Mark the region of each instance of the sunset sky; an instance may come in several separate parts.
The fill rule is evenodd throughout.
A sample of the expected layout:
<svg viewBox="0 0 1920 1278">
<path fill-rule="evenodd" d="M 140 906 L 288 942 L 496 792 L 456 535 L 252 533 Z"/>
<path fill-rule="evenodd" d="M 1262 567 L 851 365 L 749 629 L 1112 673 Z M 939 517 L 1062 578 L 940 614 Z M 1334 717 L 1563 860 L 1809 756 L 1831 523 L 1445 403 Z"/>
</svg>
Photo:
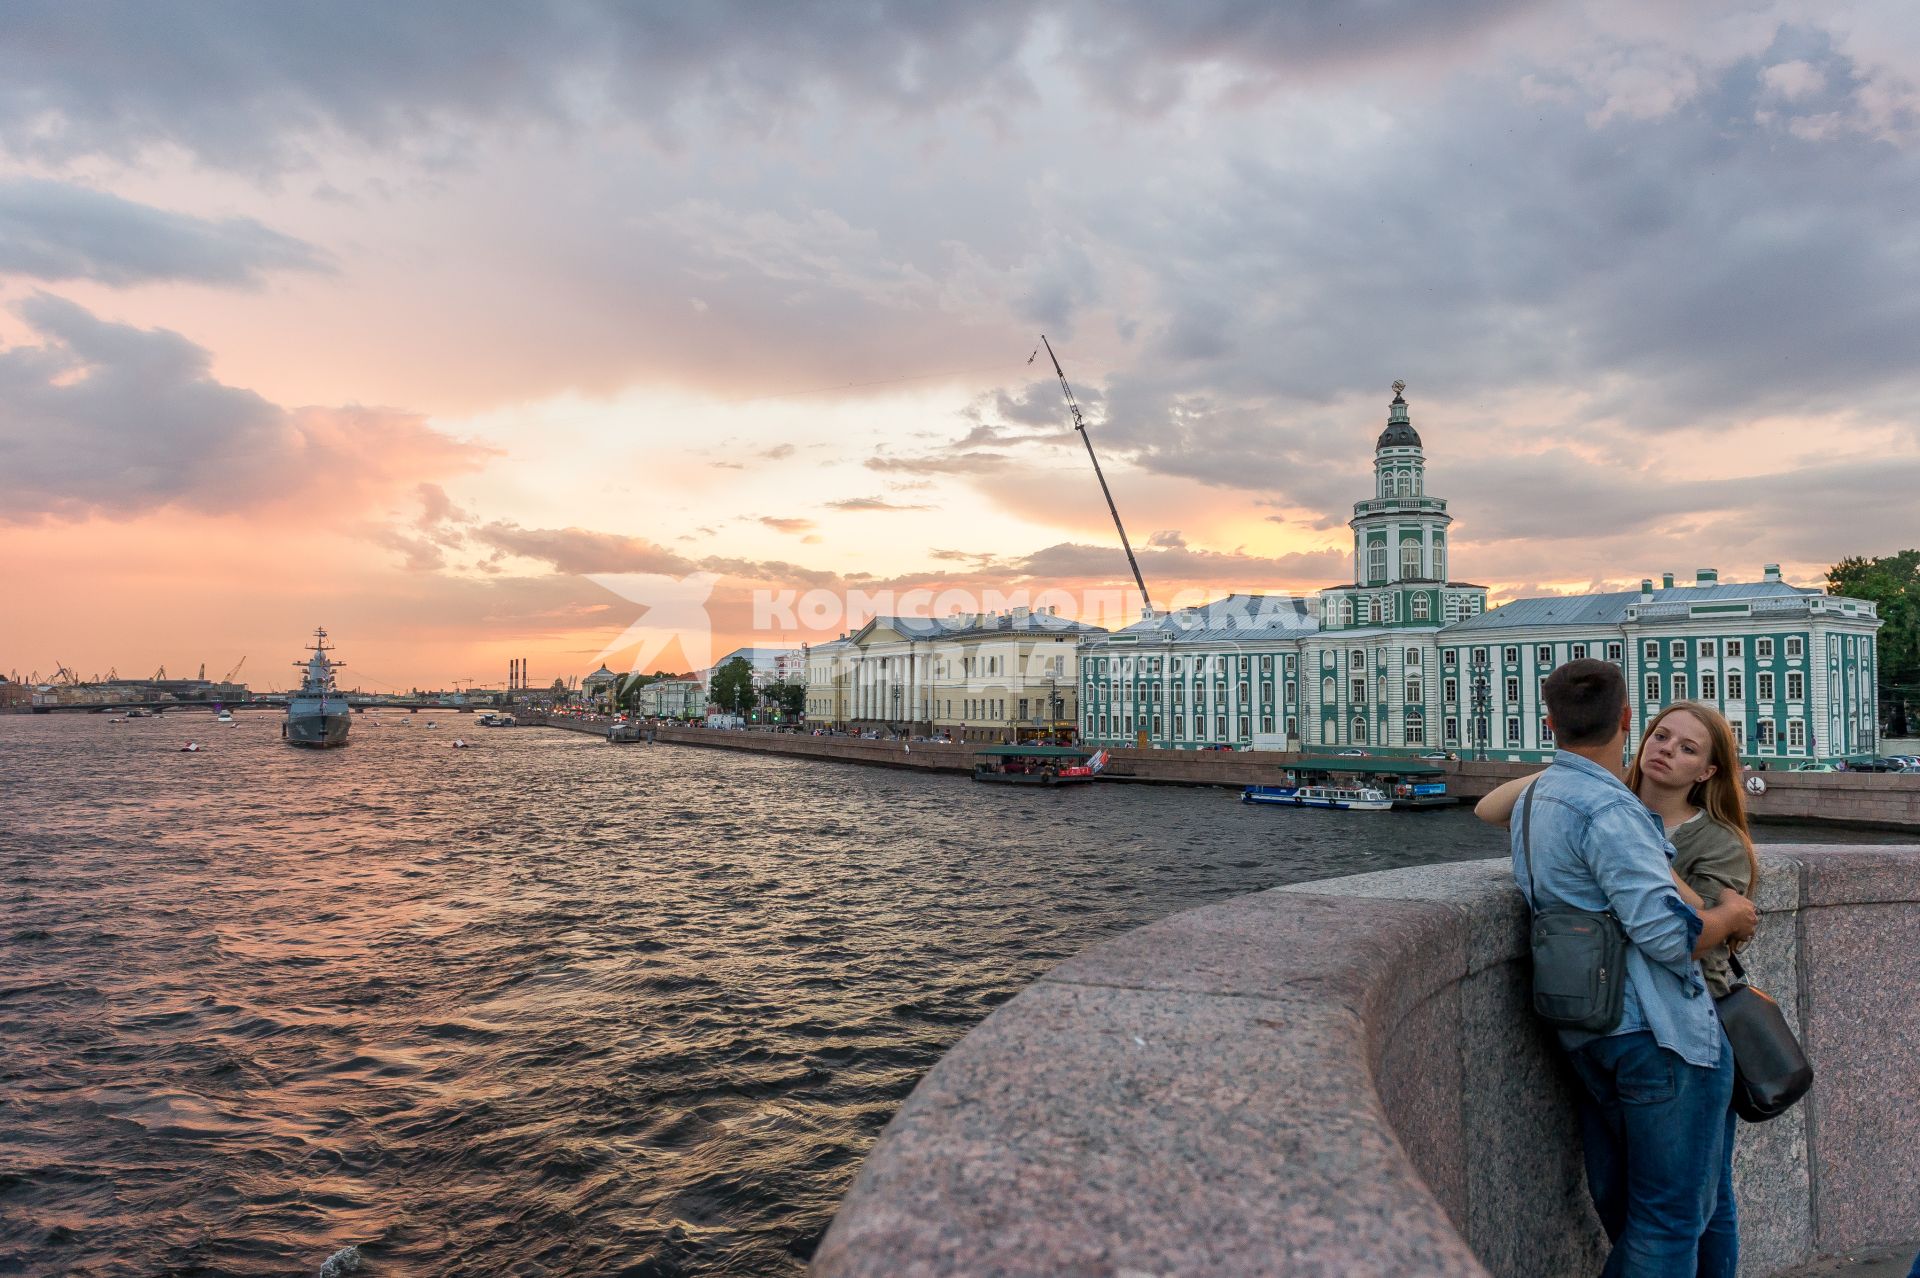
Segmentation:
<svg viewBox="0 0 1920 1278">
<path fill-rule="evenodd" d="M 1665 570 L 1753 581 L 1766 561 L 1810 585 L 1838 558 L 1920 543 L 1920 26 L 1909 0 L 1874 3 L 1521 3 L 760 4 L 702 3 L 7 4 L 0 27 L 0 672 L 223 673 L 244 655 L 255 688 L 286 684 L 308 631 L 324 623 L 365 688 L 502 681 L 509 657 L 526 656 L 536 682 L 586 673 L 641 610 L 594 575 L 710 576 L 716 647 L 829 638 L 847 625 L 752 632 L 755 589 L 1093 589 L 1129 579 L 1107 512 L 1038 343 L 1046 332 L 1074 381 L 1157 603 L 1233 590 L 1304 591 L 1351 578 L 1346 525 L 1398 377 L 1429 455 L 1429 490 L 1451 501 L 1454 575 L 1512 596 L 1624 586 Z"/>
</svg>

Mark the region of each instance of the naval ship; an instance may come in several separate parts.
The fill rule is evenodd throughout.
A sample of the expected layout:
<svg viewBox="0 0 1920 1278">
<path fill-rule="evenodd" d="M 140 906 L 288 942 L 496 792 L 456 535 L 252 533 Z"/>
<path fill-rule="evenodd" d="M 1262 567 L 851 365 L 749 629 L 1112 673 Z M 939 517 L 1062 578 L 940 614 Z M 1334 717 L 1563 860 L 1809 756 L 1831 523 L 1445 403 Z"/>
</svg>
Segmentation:
<svg viewBox="0 0 1920 1278">
<path fill-rule="evenodd" d="M 346 746 L 351 722 L 351 713 L 346 697 L 336 689 L 333 671 L 339 667 L 330 660 L 325 628 L 316 628 L 312 656 L 305 663 L 294 663 L 297 668 L 305 667 L 301 686 L 290 701 L 282 730 L 283 738 L 293 745 L 320 748 Z"/>
</svg>

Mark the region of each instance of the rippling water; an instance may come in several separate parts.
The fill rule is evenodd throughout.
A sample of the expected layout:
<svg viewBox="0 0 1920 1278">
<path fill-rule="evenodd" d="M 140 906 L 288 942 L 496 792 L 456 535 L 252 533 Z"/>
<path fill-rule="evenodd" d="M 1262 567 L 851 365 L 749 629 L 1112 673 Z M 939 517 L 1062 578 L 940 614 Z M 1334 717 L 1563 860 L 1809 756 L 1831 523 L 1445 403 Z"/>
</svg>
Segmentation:
<svg viewBox="0 0 1920 1278">
<path fill-rule="evenodd" d="M 1224 791 L 1111 786 L 1038 793 L 949 778 L 669 746 L 611 747 L 595 738 L 534 728 L 487 732 L 461 716 L 361 716 L 346 751 L 290 750 L 272 713 L 242 712 L 232 729 L 180 712 L 113 726 L 102 716 L 0 717 L 0 1181 L 0 1274 L 311 1274 L 337 1248 L 359 1245 L 366 1274 L 799 1274 L 866 1150 L 913 1083 L 969 1027 L 1060 958 L 1105 936 L 1196 904 L 1307 877 L 1498 853 L 1501 841 L 1461 812 L 1353 816 L 1245 808 Z"/>
</svg>

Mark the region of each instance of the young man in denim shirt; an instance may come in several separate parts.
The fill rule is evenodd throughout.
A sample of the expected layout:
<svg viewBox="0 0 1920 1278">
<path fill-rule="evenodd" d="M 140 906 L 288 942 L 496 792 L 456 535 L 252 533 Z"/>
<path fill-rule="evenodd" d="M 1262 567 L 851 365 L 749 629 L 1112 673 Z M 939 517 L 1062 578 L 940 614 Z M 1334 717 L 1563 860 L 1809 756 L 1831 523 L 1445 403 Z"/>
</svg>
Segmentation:
<svg viewBox="0 0 1920 1278">
<path fill-rule="evenodd" d="M 1699 1238 L 1712 1212 L 1733 1075 L 1732 1055 L 1694 957 L 1730 936 L 1750 935 L 1758 919 L 1752 903 L 1729 890 L 1715 908 L 1696 914 L 1676 892 L 1662 824 L 1623 783 L 1623 760 L 1631 713 L 1622 671 L 1608 662 L 1582 659 L 1557 667 L 1541 689 L 1558 749 L 1551 765 L 1531 786 L 1531 817 L 1516 814 L 1511 836 L 1516 880 L 1534 908 L 1557 905 L 1614 913 L 1628 937 L 1623 1015 L 1617 1028 L 1604 1035 L 1562 1029 L 1558 1036 L 1583 1086 L 1579 1099 L 1587 1174 L 1594 1205 L 1614 1245 L 1602 1278 L 1695 1278 Z M 1520 858 L 1529 823 L 1532 889 Z"/>
</svg>

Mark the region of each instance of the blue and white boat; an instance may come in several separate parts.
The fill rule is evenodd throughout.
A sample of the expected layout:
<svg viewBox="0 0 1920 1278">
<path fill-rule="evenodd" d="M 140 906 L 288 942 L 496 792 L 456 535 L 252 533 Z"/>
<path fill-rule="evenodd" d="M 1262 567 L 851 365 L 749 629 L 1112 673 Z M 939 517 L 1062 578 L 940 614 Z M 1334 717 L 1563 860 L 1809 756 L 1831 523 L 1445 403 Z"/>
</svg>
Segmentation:
<svg viewBox="0 0 1920 1278">
<path fill-rule="evenodd" d="M 1281 786 L 1255 786 L 1247 786 L 1242 793 L 1242 802 L 1277 806 L 1322 808 L 1340 810 L 1369 811 L 1386 811 L 1393 807 L 1392 799 L 1382 791 L 1369 787 L 1347 787 L 1327 785 Z"/>
</svg>

